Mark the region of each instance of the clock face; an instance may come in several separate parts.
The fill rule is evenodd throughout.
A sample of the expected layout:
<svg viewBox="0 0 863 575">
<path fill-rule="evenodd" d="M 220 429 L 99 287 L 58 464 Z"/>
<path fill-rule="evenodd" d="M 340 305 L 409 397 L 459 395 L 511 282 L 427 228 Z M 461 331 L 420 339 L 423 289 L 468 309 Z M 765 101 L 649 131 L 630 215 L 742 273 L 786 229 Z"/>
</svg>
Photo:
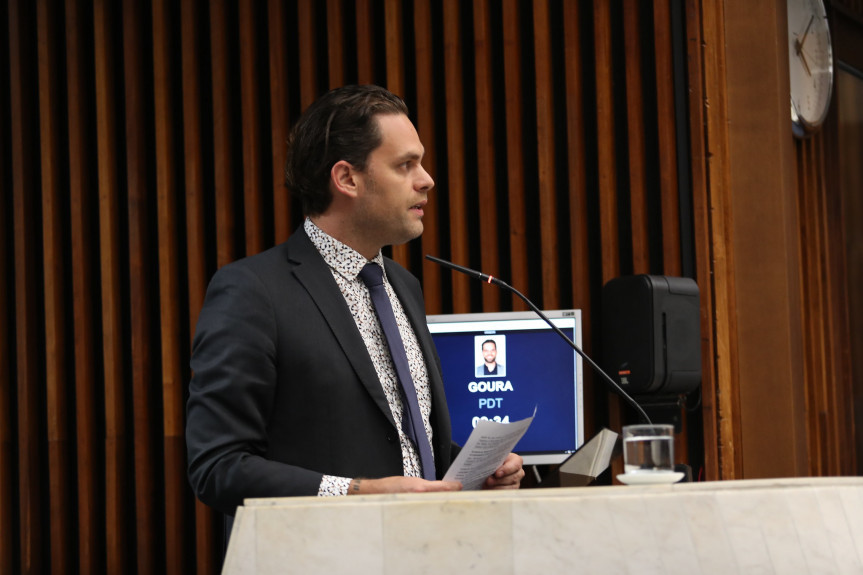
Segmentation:
<svg viewBox="0 0 863 575">
<path fill-rule="evenodd" d="M 812 132 L 822 124 L 827 114 L 832 94 L 833 74 L 833 60 L 830 33 L 825 10 L 822 0 L 787 0 L 789 47 L 791 107 L 792 127 L 796 136 L 801 137 Z"/>
</svg>

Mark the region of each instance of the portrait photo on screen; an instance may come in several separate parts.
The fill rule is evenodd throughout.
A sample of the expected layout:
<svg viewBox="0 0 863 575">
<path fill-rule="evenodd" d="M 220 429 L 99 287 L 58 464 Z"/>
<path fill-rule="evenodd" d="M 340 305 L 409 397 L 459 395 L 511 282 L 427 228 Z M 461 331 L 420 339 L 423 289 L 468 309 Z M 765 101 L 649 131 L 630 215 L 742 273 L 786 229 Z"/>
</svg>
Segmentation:
<svg viewBox="0 0 863 575">
<path fill-rule="evenodd" d="M 505 366 L 506 358 L 506 337 L 502 335 L 491 336 L 483 335 L 475 337 L 476 362 L 475 377 L 502 377 L 506 376 L 506 370 Z"/>
</svg>

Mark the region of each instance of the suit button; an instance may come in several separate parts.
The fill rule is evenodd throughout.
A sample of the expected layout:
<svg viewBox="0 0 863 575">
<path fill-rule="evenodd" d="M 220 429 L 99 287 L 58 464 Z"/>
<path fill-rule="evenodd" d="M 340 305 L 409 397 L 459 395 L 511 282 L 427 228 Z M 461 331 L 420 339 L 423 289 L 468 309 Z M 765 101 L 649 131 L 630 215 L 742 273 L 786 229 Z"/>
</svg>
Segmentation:
<svg viewBox="0 0 863 575">
<path fill-rule="evenodd" d="M 391 435 L 387 435 L 386 437 L 387 441 L 391 443 L 394 442 L 394 437 Z"/>
</svg>

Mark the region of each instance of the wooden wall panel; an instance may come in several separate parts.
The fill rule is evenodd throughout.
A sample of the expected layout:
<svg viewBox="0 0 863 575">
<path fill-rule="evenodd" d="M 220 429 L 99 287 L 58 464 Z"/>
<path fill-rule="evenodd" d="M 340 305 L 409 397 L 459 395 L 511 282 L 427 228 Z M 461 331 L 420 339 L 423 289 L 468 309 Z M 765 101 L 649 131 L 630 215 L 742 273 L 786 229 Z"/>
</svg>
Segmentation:
<svg viewBox="0 0 863 575">
<path fill-rule="evenodd" d="M 117 28 L 115 4 L 102 0 L 94 3 L 94 41 L 99 207 L 99 247 L 101 279 L 100 291 L 101 295 L 103 377 L 105 421 L 105 509 L 106 567 L 109 572 L 131 571 L 130 558 L 131 545 L 127 543 L 130 519 L 134 512 L 127 502 L 135 500 L 129 485 L 130 472 L 128 467 L 130 448 L 127 435 L 128 424 L 126 414 L 127 398 L 125 381 L 124 358 L 128 337 L 122 323 L 121 251 L 120 226 L 123 219 L 120 208 L 120 135 L 117 125 L 119 120 L 117 83 L 118 47 L 113 44 L 113 31 Z"/>
<path fill-rule="evenodd" d="M 502 0 L 503 8 L 502 22 L 504 73 L 504 95 L 506 118 L 507 187 L 509 210 L 510 283 L 529 297 L 534 296 L 527 288 L 529 276 L 527 236 L 527 221 L 525 205 L 526 188 L 523 115 L 524 89 L 522 67 L 523 33 L 520 27 L 519 5 L 517 0 Z M 528 307 L 519 300 L 513 299 L 513 309 L 524 310 Z"/>
<path fill-rule="evenodd" d="M 42 235 L 45 330 L 45 367 L 48 462 L 48 505 L 51 519 L 49 533 L 52 550 L 50 561 L 51 573 L 64 573 L 75 566 L 70 539 L 72 526 L 70 504 L 72 500 L 69 451 L 71 446 L 68 433 L 68 375 L 66 367 L 67 332 L 65 323 L 71 314 L 65 309 L 64 286 L 67 282 L 64 276 L 65 247 L 63 196 L 61 189 L 62 174 L 60 151 L 63 139 L 60 114 L 60 96 L 62 80 L 55 72 L 60 66 L 59 42 L 63 39 L 58 33 L 63 21 L 58 22 L 58 13 L 50 9 L 46 0 L 37 3 L 39 104 L 41 160 Z"/>
<path fill-rule="evenodd" d="M 470 224 L 466 194 L 466 160 L 464 151 L 465 133 L 465 87 L 463 81 L 460 2 L 456 0 L 443 0 L 443 55 L 446 110 L 445 122 L 446 132 L 446 160 L 447 180 L 437 182 L 438 193 L 448 195 L 450 253 L 448 258 L 455 262 L 468 262 L 470 258 L 469 249 L 469 229 Z M 452 279 L 453 312 L 460 313 L 470 312 L 471 306 L 469 278 L 460 273 Z"/>
<path fill-rule="evenodd" d="M 498 210 L 492 208 L 498 204 L 498 194 L 496 172 L 494 108 L 495 102 L 492 72 L 493 68 L 493 55 L 491 21 L 491 8 L 487 0 L 475 0 L 473 4 L 475 68 L 475 97 L 477 148 L 477 172 L 479 176 L 477 184 L 477 192 L 479 209 L 480 257 L 481 269 L 490 275 L 500 276 L 500 258 L 498 224 Z M 501 289 L 482 289 L 482 306 L 484 311 L 496 311 L 500 309 Z"/>
<path fill-rule="evenodd" d="M 656 0 L 653 4 L 653 14 L 655 43 L 657 120 L 657 144 L 659 150 L 677 150 L 674 94 L 672 41 L 670 0 Z M 663 275 L 681 276 L 680 216 L 678 194 L 677 165 L 675 154 L 661 154 L 659 156 L 659 176 L 662 218 L 663 255 Z"/>
<path fill-rule="evenodd" d="M 212 85 L 211 92 L 213 111 L 212 117 L 214 156 L 214 180 L 216 221 L 217 263 L 219 267 L 234 260 L 238 257 L 235 234 L 237 220 L 242 221 L 241 214 L 236 214 L 234 164 L 233 159 L 236 152 L 231 146 L 234 137 L 233 122 L 237 103 L 233 95 L 234 84 L 230 75 L 232 62 L 230 51 L 232 45 L 229 28 L 232 21 L 228 0 L 214 0 L 210 5 L 210 48 Z"/>
<path fill-rule="evenodd" d="M 373 40 L 377 31 L 373 20 L 371 11 L 372 0 L 357 0 L 355 7 L 356 11 L 357 61 L 358 72 L 357 77 L 357 83 L 365 84 L 374 83 L 375 79 L 373 55 L 374 47 Z"/>
<path fill-rule="evenodd" d="M 437 183 L 438 176 L 436 150 L 438 141 L 435 118 L 435 85 L 434 78 L 435 60 L 432 24 L 432 0 L 416 0 L 414 4 L 414 23 L 416 84 L 417 101 L 414 112 L 416 116 L 417 130 L 425 149 L 422 165 Z M 420 240 L 422 254 L 441 254 L 440 242 L 442 222 L 445 218 L 440 214 L 439 189 L 433 189 L 429 195 L 424 218 L 424 232 Z M 422 273 L 427 313 L 438 314 L 443 312 L 443 302 L 441 281 L 442 271 L 440 266 L 423 258 Z"/>
<path fill-rule="evenodd" d="M 641 36 L 640 23 L 643 16 L 641 3 L 633 2 L 624 11 L 624 30 L 626 58 L 625 62 L 627 126 L 629 160 L 628 164 L 631 222 L 632 234 L 633 274 L 650 273 L 649 209 L 647 195 L 646 152 L 644 110 L 645 91 L 642 80 L 642 60 L 639 56 L 641 48 Z"/>
<path fill-rule="evenodd" d="M 181 364 L 185 344 L 182 340 L 180 300 L 179 238 L 176 232 L 179 218 L 177 212 L 179 181 L 177 168 L 178 148 L 174 126 L 179 125 L 173 79 L 178 77 L 180 61 L 171 57 L 174 47 L 170 29 L 172 17 L 171 4 L 163 0 L 154 0 L 152 5 L 153 45 L 156 194 L 160 327 L 159 332 L 162 379 L 161 394 L 164 497 L 164 534 L 165 556 L 164 573 L 179 574 L 187 572 L 186 556 L 190 547 L 184 502 L 186 469 L 184 432 L 184 371 Z"/>
<path fill-rule="evenodd" d="M 104 479 L 99 470 L 100 454 L 97 418 L 103 418 L 103 411 L 99 405 L 96 333 L 98 305 L 94 296 L 98 282 L 93 255 L 98 237 L 93 231 L 97 222 L 94 213 L 98 199 L 96 192 L 97 179 L 92 175 L 96 159 L 86 151 L 95 131 L 93 124 L 92 101 L 88 98 L 89 84 L 92 80 L 92 55 L 87 48 L 87 30 L 92 30 L 92 15 L 79 3 L 68 0 L 65 4 L 66 28 L 66 60 L 68 105 L 69 195 L 70 241 L 72 298 L 73 342 L 68 343 L 74 354 L 74 412 L 69 412 L 75 423 L 75 439 L 77 463 L 77 497 L 73 501 L 77 519 L 73 532 L 77 529 L 78 536 L 72 547 L 78 550 L 78 568 L 81 573 L 104 572 L 103 515 Z"/>
<path fill-rule="evenodd" d="M 8 287 L 8 279 L 14 277 L 12 258 L 6 257 L 12 250 L 5 233 L 0 233 L 0 253 L 4 254 L 0 270 L 3 280 L 0 284 L 0 349 L 0 470 L 10 470 L 18 463 L 15 459 L 15 437 L 13 414 L 13 393 L 12 370 L 13 361 L 9 328 L 12 324 L 9 311 L 11 298 Z M 0 532 L 10 534 L 19 529 L 14 507 L 18 504 L 13 491 L 18 479 L 10 472 L 0 471 Z M 14 572 L 17 553 L 15 536 L 2 536 L 0 540 L 0 569 L 4 572 Z M 11 212 L 7 205 L 7 199 L 5 195 L 0 202 L 0 221 L 7 230 L 11 225 Z M 5 159 L 0 165 L 0 177 L 5 182 L 9 171 Z"/>
<path fill-rule="evenodd" d="M 263 169 L 261 163 L 265 156 L 261 148 L 262 132 L 260 105 L 260 85 L 262 68 L 259 68 L 257 45 L 261 32 L 258 28 L 256 9 L 260 7 L 258 2 L 238 2 L 239 17 L 240 75 L 240 101 L 242 129 L 242 159 L 245 243 L 245 254 L 250 255 L 263 251 L 265 244 L 265 232 L 268 226 L 263 223 L 264 211 L 262 194 L 263 190 Z"/>
<path fill-rule="evenodd" d="M 598 179 L 599 211 L 601 242 L 602 284 L 620 275 L 617 187 L 617 159 L 615 153 L 615 121 L 613 76 L 611 8 L 609 3 L 598 2 L 594 6 L 594 51 L 596 78 L 596 95 Z"/>
<path fill-rule="evenodd" d="M 35 11 L 32 5 L 11 3 L 8 14 L 10 63 L 9 68 L 9 102 L 11 117 L 11 191 L 13 202 L 14 317 L 6 329 L 14 325 L 17 437 L 17 463 L 3 473 L 15 471 L 18 506 L 17 544 L 18 548 L 17 565 L 22 573 L 37 573 L 48 569 L 49 556 L 44 551 L 49 543 L 47 535 L 48 523 L 43 515 L 48 495 L 44 482 L 46 477 L 40 445 L 44 437 L 41 422 L 44 411 L 42 352 L 44 326 L 40 301 L 42 281 L 39 271 L 38 237 L 41 214 L 39 207 L 39 152 L 37 134 L 39 130 L 38 103 L 37 80 L 31 63 L 36 61 L 35 28 Z"/>
<path fill-rule="evenodd" d="M 13 491 L 18 479 L 12 473 L 1 470 L 11 470 L 17 463 L 14 456 L 16 435 L 13 429 L 15 422 L 13 418 L 13 364 L 12 337 L 9 332 L 12 324 L 10 311 L 12 294 L 9 284 L 14 275 L 14 257 L 8 257 L 13 249 L 7 233 L 0 233 L 0 273 L 2 280 L 0 284 L 0 532 L 11 534 L 18 526 L 14 508 L 18 503 Z M 4 572 L 13 572 L 17 552 L 15 538 L 11 536 L 0 537 L 0 569 Z M 12 227 L 12 213 L 9 195 L 4 193 L 0 200 L 0 222 L 5 231 Z M 0 153 L 0 178 L 5 184 L 11 171 L 7 157 L 12 155 Z M 0 150 L 7 151 L 4 144 Z"/>
<path fill-rule="evenodd" d="M 0 210 L 3 282 L 0 286 L 0 555 L 1 572 L 218 573 L 223 549 L 221 517 L 194 499 L 185 474 L 184 414 L 192 339 L 208 281 L 217 267 L 285 240 L 303 219 L 283 184 L 286 141 L 291 122 L 325 90 L 348 82 L 379 83 L 404 96 L 426 150 L 424 165 L 437 182 L 427 204 L 423 239 L 388 251 L 422 279 L 428 313 L 523 310 L 523 302 L 422 259 L 431 253 L 500 277 L 545 307 L 576 307 L 584 310 L 584 350 L 601 357 L 601 287 L 620 273 L 680 274 L 682 253 L 693 252 L 702 301 L 703 394 L 684 426 L 703 426 L 703 443 L 692 462 L 703 479 L 734 478 L 742 475 L 737 319 L 725 83 L 725 2 L 686 0 L 684 30 L 676 30 L 670 0 L 648 4 L 617 0 L 472 0 L 271 0 L 263 4 L 236 0 L 132 1 L 66 0 L 61 10 L 48 10 L 50 3 L 11 0 L 2 24 L 8 55 L 0 105 L 11 124 L 0 132 L 2 199 Z M 808 463 L 814 475 L 853 470 L 840 440 L 852 426 L 848 358 L 841 334 L 849 329 L 842 296 L 841 241 L 824 137 L 801 144 L 797 155 L 801 254 L 813 274 L 799 278 L 805 328 Z M 587 432 L 625 424 L 632 417 L 592 374 L 586 374 Z M 673 98 L 685 81 L 690 149 L 679 155 L 680 114 Z M 686 78 L 675 77 L 674 34 L 686 34 Z M 693 221 L 694 240 L 681 233 L 681 217 Z M 680 168 L 691 172 L 691 189 L 681 189 Z"/>
<path fill-rule="evenodd" d="M 549 2 L 542 0 L 536 0 L 533 9 L 536 119 L 539 211 L 541 250 L 542 306 L 547 309 L 556 309 L 560 307 L 559 271 L 561 264 L 558 258 L 559 254 L 557 216 L 558 211 L 557 196 L 554 103 L 552 37 L 552 23 Z"/>
<path fill-rule="evenodd" d="M 344 27 L 343 11 L 339 4 L 339 0 L 327 0 L 327 32 L 329 87 L 333 88 L 346 84 L 345 62 Z M 388 36 L 388 45 L 390 40 Z"/>
<path fill-rule="evenodd" d="M 131 382 L 133 459 L 136 549 L 151 551 L 135 553 L 138 573 L 157 573 L 156 551 L 162 551 L 163 541 L 157 532 L 159 517 L 158 507 L 153 505 L 157 469 L 154 441 L 154 428 L 160 422 L 154 410 L 153 363 L 158 356 L 153 350 L 152 330 L 153 301 L 158 299 L 158 289 L 153 289 L 152 278 L 159 270 L 154 264 L 151 238 L 156 232 L 152 211 L 152 201 L 154 197 L 150 129 L 154 116 L 150 109 L 152 92 L 149 85 L 145 38 L 146 29 L 140 24 L 148 20 L 144 5 L 136 0 L 125 0 L 122 6 L 122 23 L 123 93 L 125 108 L 126 187 L 128 287 L 131 373 L 127 382 Z"/>
<path fill-rule="evenodd" d="M 284 2 L 280 0 L 269 0 L 267 18 L 268 25 L 270 90 L 271 140 L 273 210 L 275 243 L 280 243 L 286 240 L 291 232 L 292 208 L 288 191 L 284 184 L 285 176 L 284 168 L 287 149 L 286 143 L 291 124 L 289 110 L 289 82 L 287 66 L 288 53 L 287 10 Z"/>
<path fill-rule="evenodd" d="M 205 156 L 210 147 L 204 144 L 203 124 L 210 119 L 204 119 L 204 100 L 202 96 L 206 82 L 201 73 L 207 57 L 202 53 L 202 46 L 209 43 L 209 38 L 200 31 L 200 23 L 205 14 L 200 1 L 186 1 L 181 3 L 180 25 L 181 35 L 182 109 L 183 137 L 186 262 L 186 276 L 188 304 L 188 333 L 194 333 L 199 311 L 202 307 L 208 278 L 207 271 L 207 222 L 205 214 Z M 197 573 L 212 573 L 217 571 L 217 558 L 214 511 L 198 501 L 194 506 L 194 563 Z M 182 505 L 188 507 L 188 492 L 185 490 Z M 172 509 L 165 512 L 183 514 L 183 509 Z M 276 224 L 277 233 L 287 233 L 285 229 Z M 190 546 L 190 538 L 186 532 L 184 541 Z"/>
<path fill-rule="evenodd" d="M 589 206 L 588 193 L 587 125 L 588 117 L 584 109 L 584 103 L 587 97 L 582 91 L 585 72 L 584 56 L 581 46 L 581 28 L 582 20 L 578 3 L 566 2 L 563 6 L 565 90 L 567 95 L 566 102 L 566 143 L 567 177 L 569 197 L 569 235 L 572 246 L 570 286 L 573 307 L 585 310 L 591 309 L 591 287 L 583 278 L 590 277 L 591 263 L 589 227 L 592 217 Z M 596 405 L 594 383 L 596 374 L 586 372 L 584 395 L 586 405 Z M 603 419 L 595 415 L 594 410 L 585 410 L 585 429 L 597 429 L 596 419 Z M 586 312 L 582 317 L 584 334 L 592 333 L 591 314 Z M 582 348 L 588 355 L 593 356 L 593 344 L 588 337 L 583 343 Z"/>
</svg>

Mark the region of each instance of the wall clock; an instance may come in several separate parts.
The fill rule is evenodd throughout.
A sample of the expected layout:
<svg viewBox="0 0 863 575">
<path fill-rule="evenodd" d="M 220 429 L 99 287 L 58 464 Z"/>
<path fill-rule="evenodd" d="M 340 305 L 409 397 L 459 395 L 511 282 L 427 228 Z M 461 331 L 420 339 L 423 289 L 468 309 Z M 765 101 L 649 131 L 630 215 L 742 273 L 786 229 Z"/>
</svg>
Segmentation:
<svg viewBox="0 0 863 575">
<path fill-rule="evenodd" d="M 825 120 L 831 102 L 834 71 L 831 38 L 824 5 L 822 0 L 787 0 L 787 10 L 790 74 L 790 90 L 792 129 L 795 136 L 803 138 L 817 130 Z"/>
</svg>

